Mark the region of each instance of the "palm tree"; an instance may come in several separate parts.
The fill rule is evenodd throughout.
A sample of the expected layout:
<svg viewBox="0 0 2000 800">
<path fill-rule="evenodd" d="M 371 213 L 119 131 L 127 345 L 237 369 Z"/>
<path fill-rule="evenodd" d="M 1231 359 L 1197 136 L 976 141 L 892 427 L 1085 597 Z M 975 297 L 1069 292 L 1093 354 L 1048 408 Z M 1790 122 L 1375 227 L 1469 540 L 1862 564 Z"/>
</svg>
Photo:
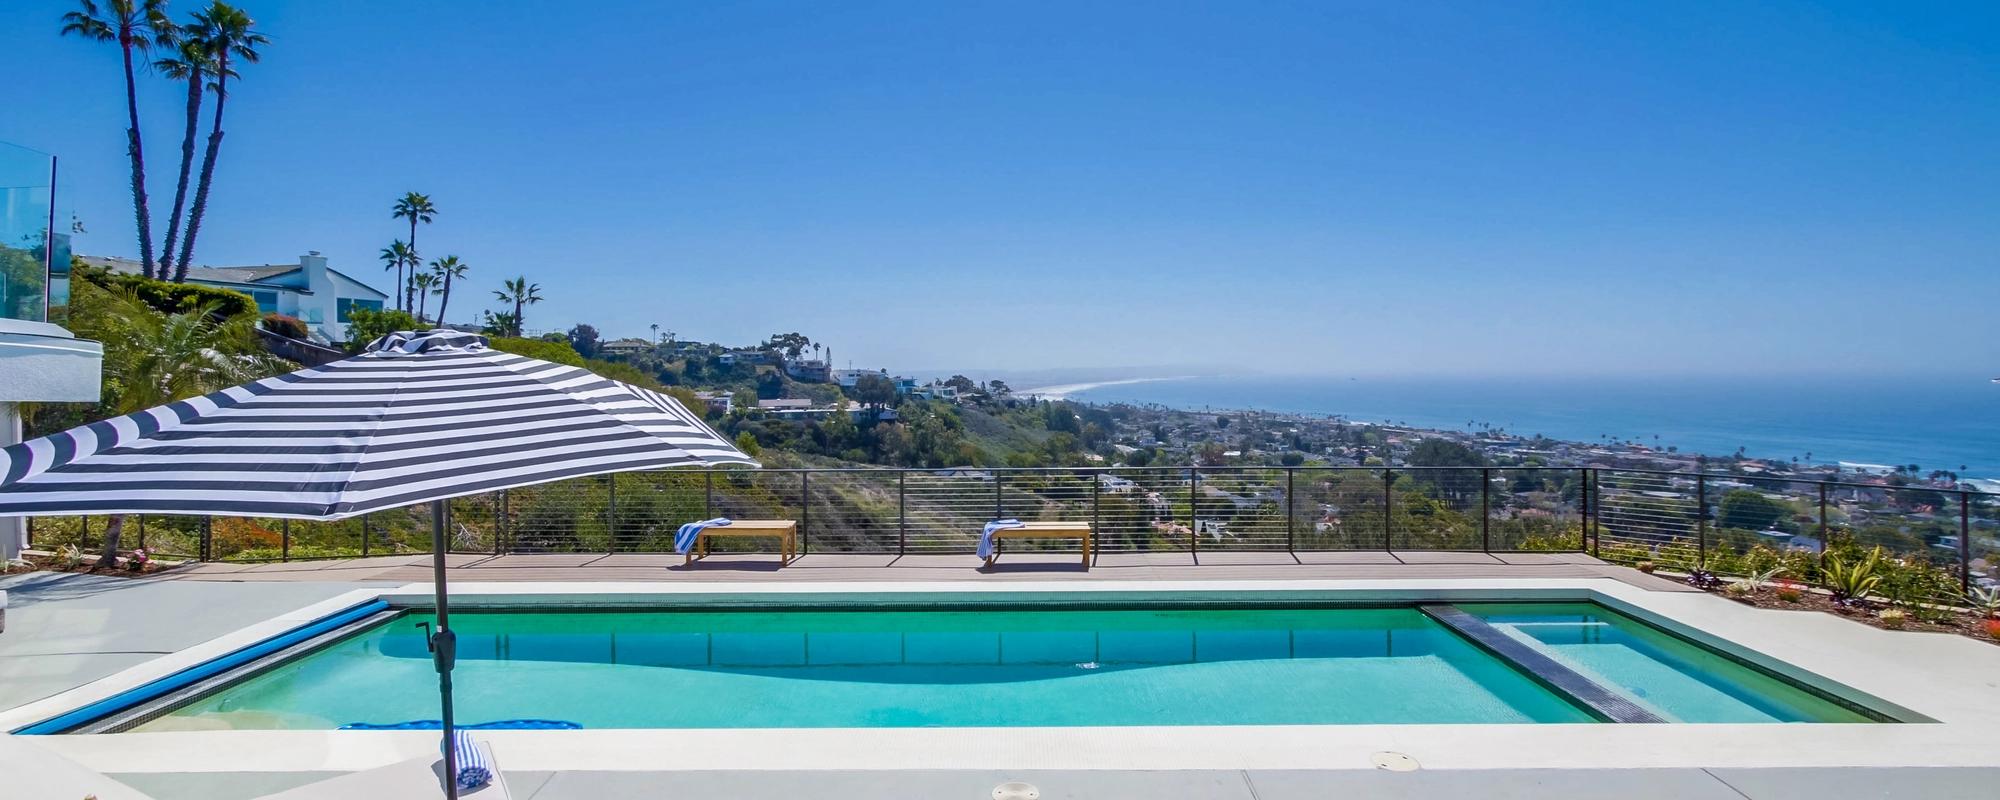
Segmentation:
<svg viewBox="0 0 2000 800">
<path fill-rule="evenodd" d="M 503 302 L 513 303 L 512 323 L 514 336 L 521 336 L 523 329 L 523 312 L 525 306 L 540 302 L 543 298 L 539 294 L 539 285 L 527 282 L 524 276 L 503 281 L 504 290 L 494 292 L 497 299 Z"/>
<path fill-rule="evenodd" d="M 413 263 L 416 255 L 403 240 L 392 240 L 391 246 L 383 248 L 380 252 L 379 257 L 385 264 L 385 270 L 394 269 L 398 272 L 395 285 L 400 287 L 404 282 L 404 275 L 403 268 L 406 263 Z M 402 298 L 398 295 L 398 310 L 402 310 L 400 304 Z"/>
<path fill-rule="evenodd" d="M 216 304 L 168 315 L 155 310 L 130 292 L 113 292 L 79 281 L 71 305 L 71 319 L 80 333 L 104 342 L 105 374 L 117 376 L 117 388 L 107 410 L 113 415 L 125 415 L 170 402 L 198 396 L 285 371 L 285 363 L 265 354 L 255 336 L 255 313 L 219 320 Z M 116 514 L 108 519 L 98 566 L 106 569 L 116 564 L 124 517 Z"/>
<path fill-rule="evenodd" d="M 416 293 L 417 303 L 416 313 L 418 321 L 423 321 L 428 297 L 433 287 L 439 284 L 440 280 L 439 276 L 433 272 L 415 272 L 410 277 L 410 283 Z"/>
<path fill-rule="evenodd" d="M 456 255 L 449 255 L 441 259 L 435 260 L 431 263 L 432 272 L 442 281 L 437 293 L 441 296 L 439 313 L 437 317 L 437 324 L 443 325 L 446 311 L 454 279 L 465 277 L 468 267 Z"/>
<path fill-rule="evenodd" d="M 206 207 L 216 161 L 224 133 L 222 122 L 228 93 L 227 82 L 232 75 L 231 58 L 250 63 L 256 63 L 261 58 L 255 47 L 268 43 L 268 38 L 252 29 L 254 22 L 247 14 L 219 0 L 214 0 L 208 9 L 194 13 L 192 25 L 182 28 L 188 37 L 201 40 L 208 53 L 214 58 L 216 100 L 205 154 L 194 198 L 190 207 L 185 238 L 175 266 L 174 282 L 184 282 Z"/>
<path fill-rule="evenodd" d="M 131 163 L 131 183 L 143 271 L 146 277 L 155 277 L 154 256 L 151 243 L 150 212 L 145 188 L 144 161 L 137 105 L 133 55 L 135 50 L 145 50 L 154 44 L 166 45 L 172 42 L 175 30 L 165 13 L 166 0 L 108 0 L 106 7 L 111 13 L 106 17 L 95 0 L 80 0 L 81 10 L 68 12 L 62 16 L 62 35 L 75 34 L 87 40 L 118 43 L 122 54 L 128 117 L 128 156 Z"/>
<path fill-rule="evenodd" d="M 417 257 L 416 236 L 418 223 L 430 224 L 438 211 L 427 195 L 415 192 L 409 192 L 394 203 L 392 218 L 408 219 L 410 226 L 409 245 L 413 258 Z M 403 296 L 404 310 L 411 310 L 415 304 L 413 282 L 404 282 L 403 287 Z M 414 276 L 416 266 L 422 262 L 413 260 L 411 273 Z"/>
<path fill-rule="evenodd" d="M 153 65 L 170 79 L 185 80 L 187 84 L 184 131 L 176 190 L 158 269 L 160 277 L 172 275 L 185 276 L 186 267 L 175 270 L 173 254 L 179 235 L 194 156 L 195 143 L 199 125 L 199 113 L 205 89 L 214 90 L 215 84 L 205 80 L 216 73 L 216 63 L 204 40 L 183 34 L 176 43 L 177 56 L 160 59 Z M 233 69 L 229 76 L 235 77 Z"/>
</svg>

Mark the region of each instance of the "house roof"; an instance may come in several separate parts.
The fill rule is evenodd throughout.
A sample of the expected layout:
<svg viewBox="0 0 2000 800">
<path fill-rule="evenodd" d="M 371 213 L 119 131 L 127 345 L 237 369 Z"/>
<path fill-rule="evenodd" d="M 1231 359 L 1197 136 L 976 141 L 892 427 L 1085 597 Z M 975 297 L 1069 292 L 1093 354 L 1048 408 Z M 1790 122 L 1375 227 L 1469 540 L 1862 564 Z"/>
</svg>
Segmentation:
<svg viewBox="0 0 2000 800">
<path fill-rule="evenodd" d="M 242 284 L 258 283 L 278 276 L 298 271 L 302 268 L 297 264 L 269 264 L 263 265 L 232 267 L 213 267 L 199 266 L 190 268 L 188 272 L 189 278 L 212 282 Z M 82 255 L 77 257 L 84 263 L 125 274 L 140 274 L 142 269 L 139 261 L 127 258 Z"/>
<path fill-rule="evenodd" d="M 188 278 L 199 282 L 261 288 L 281 289 L 307 295 L 314 293 L 309 288 L 268 283 L 271 279 L 298 272 L 303 268 L 299 263 L 218 267 L 200 266 L 188 268 Z M 130 258 L 78 255 L 78 259 L 87 264 L 125 274 L 142 274 L 140 261 Z M 327 271 L 345 278 L 375 296 L 386 299 L 388 295 L 360 280 L 329 267 Z"/>
</svg>

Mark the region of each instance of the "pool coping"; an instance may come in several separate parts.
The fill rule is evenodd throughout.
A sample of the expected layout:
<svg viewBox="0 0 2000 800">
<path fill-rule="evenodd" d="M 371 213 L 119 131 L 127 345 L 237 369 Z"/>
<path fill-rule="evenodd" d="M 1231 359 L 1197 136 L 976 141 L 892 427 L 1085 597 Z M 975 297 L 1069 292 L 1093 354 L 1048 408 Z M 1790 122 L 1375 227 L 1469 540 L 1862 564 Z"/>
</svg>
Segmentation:
<svg viewBox="0 0 2000 800">
<path fill-rule="evenodd" d="M 1373 769 L 1369 754 L 1386 750 L 1412 754 L 1428 768 L 1584 768 L 1707 766 L 1996 766 L 2000 755 L 1987 746 L 2000 732 L 2000 648 L 1948 634 L 1886 631 L 1826 614 L 1759 609 L 1708 594 L 1650 591 L 1610 579 L 1488 579 L 1411 580 L 1018 582 L 971 586 L 961 582 L 779 584 L 455 583 L 454 604 L 464 607 L 538 605 L 641 606 L 691 602 L 784 604 L 839 595 L 844 602 L 911 601 L 934 595 L 957 602 L 1024 602 L 1083 594 L 1096 602 L 1169 593 L 1212 600 L 1246 597 L 1358 602 L 1587 601 L 1599 603 L 1767 669 L 1915 722 L 1906 724 L 1388 725 L 847 729 L 617 729 L 486 732 L 505 768 L 538 770 L 1039 768 L 1056 769 Z M 378 766 L 435 749 L 435 733 L 348 731 L 201 731 L 42 736 L 36 742 L 102 772 L 355 770 Z M 431 588 L 428 583 L 356 590 L 267 620 L 57 695 L 0 713 L 0 730 L 13 730 L 107 698 L 369 600 L 427 606 Z"/>
</svg>

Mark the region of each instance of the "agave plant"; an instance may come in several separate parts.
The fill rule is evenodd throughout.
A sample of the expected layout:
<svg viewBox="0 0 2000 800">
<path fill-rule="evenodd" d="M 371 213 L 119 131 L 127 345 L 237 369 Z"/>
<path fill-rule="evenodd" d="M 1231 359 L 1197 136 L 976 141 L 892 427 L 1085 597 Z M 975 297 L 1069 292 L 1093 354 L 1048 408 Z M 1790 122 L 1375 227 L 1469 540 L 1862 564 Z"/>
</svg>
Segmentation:
<svg viewBox="0 0 2000 800">
<path fill-rule="evenodd" d="M 2000 619 L 2000 587 L 1976 587 L 1968 591 L 1966 597 L 1969 606 L 1984 619 Z"/>
<path fill-rule="evenodd" d="M 1751 592 L 1761 591 L 1773 582 L 1784 571 L 1784 567 L 1778 566 L 1753 573 L 1745 578 L 1743 582 Z"/>
<path fill-rule="evenodd" d="M 1877 547 L 1864 558 L 1851 564 L 1839 555 L 1830 553 L 1826 558 L 1824 568 L 1826 588 L 1831 592 L 1834 605 L 1839 608 L 1864 608 L 1868 598 L 1882 582 L 1883 578 L 1879 573 L 1881 550 Z"/>
</svg>

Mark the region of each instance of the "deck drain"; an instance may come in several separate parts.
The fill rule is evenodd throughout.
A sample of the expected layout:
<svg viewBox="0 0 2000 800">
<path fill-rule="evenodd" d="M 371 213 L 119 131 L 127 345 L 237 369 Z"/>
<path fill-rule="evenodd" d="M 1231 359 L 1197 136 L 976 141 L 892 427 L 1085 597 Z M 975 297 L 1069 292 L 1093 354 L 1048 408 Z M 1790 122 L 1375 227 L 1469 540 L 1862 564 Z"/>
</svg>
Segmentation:
<svg viewBox="0 0 2000 800">
<path fill-rule="evenodd" d="M 1039 789 L 1030 783 L 1015 781 L 1010 781 L 998 785 L 993 788 L 991 795 L 994 800 L 1039 800 L 1040 794 Z"/>
<path fill-rule="evenodd" d="M 1380 769 L 1399 772 L 1410 772 L 1420 769 L 1420 764 L 1413 758 L 1405 754 L 1386 751 L 1374 753 L 1371 758 L 1374 765 Z"/>
</svg>

